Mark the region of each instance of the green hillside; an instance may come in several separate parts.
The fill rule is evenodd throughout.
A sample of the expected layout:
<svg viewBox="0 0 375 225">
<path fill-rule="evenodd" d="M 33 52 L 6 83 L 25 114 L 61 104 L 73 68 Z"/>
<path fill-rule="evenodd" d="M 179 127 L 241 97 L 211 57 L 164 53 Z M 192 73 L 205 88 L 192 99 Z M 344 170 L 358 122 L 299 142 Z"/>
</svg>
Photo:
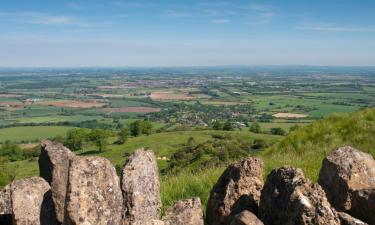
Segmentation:
<svg viewBox="0 0 375 225">
<path fill-rule="evenodd" d="M 323 159 L 329 152 L 338 147 L 346 145 L 350 145 L 375 156 L 375 108 L 372 108 L 350 114 L 341 114 L 333 115 L 320 121 L 315 122 L 310 125 L 295 130 L 279 142 L 257 155 L 265 161 L 265 175 L 269 173 L 271 169 L 285 165 L 291 165 L 297 167 L 302 168 L 306 176 L 316 182 L 321 165 Z M 202 200 L 203 205 L 206 205 L 208 196 L 212 187 L 225 168 L 221 166 L 216 168 L 209 168 L 193 174 L 184 172 L 176 176 L 162 178 L 162 193 L 163 203 L 167 205 L 178 199 L 196 196 L 200 196 Z"/>
</svg>

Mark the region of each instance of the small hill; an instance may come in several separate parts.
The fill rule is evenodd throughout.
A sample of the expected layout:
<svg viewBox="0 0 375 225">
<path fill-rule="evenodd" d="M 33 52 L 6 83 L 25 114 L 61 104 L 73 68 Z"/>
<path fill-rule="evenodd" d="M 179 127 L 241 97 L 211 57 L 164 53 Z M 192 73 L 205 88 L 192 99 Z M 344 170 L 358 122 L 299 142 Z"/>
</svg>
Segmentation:
<svg viewBox="0 0 375 225">
<path fill-rule="evenodd" d="M 315 122 L 307 126 L 299 128 L 290 133 L 280 142 L 263 152 L 258 156 L 265 161 L 267 175 L 272 168 L 286 165 L 291 165 L 303 169 L 306 176 L 316 182 L 318 175 L 322 160 L 332 150 L 341 146 L 349 145 L 375 156 L 375 108 L 371 108 L 349 114 L 334 114 L 320 121 Z"/>
</svg>

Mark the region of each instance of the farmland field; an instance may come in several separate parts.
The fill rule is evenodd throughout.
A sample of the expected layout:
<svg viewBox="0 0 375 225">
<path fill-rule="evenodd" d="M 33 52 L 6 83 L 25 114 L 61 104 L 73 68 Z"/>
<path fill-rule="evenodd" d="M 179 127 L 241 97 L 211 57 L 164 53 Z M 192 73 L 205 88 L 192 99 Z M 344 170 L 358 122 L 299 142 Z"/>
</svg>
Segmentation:
<svg viewBox="0 0 375 225">
<path fill-rule="evenodd" d="M 4 142 L 4 141 L 8 140 L 16 142 L 22 141 L 33 142 L 46 138 L 51 138 L 58 135 L 65 135 L 66 132 L 70 129 L 72 129 L 72 127 L 57 126 L 27 126 L 25 127 L 21 126 L 19 127 L 13 127 L 0 129 L 0 142 Z"/>
<path fill-rule="evenodd" d="M 100 69 L 64 70 L 64 75 L 59 71 L 49 70 L 0 72 L 0 161 L 8 176 L 6 180 L 0 180 L 0 186 L 6 185 L 13 177 L 21 178 L 39 175 L 37 159 L 40 140 L 46 138 L 62 142 L 80 156 L 95 155 L 108 158 L 119 171 L 129 154 L 139 148 L 152 149 L 156 155 L 160 172 L 163 203 L 167 206 L 177 199 L 186 198 L 199 195 L 205 205 L 209 190 L 227 164 L 249 155 L 259 155 L 269 164 L 278 163 L 272 158 L 267 159 L 264 153 L 270 149 L 276 149 L 281 140 L 296 129 L 309 129 L 309 125 L 326 118 L 333 114 L 339 116 L 375 106 L 375 80 L 372 72 L 361 68 L 345 69 L 345 74 L 334 68 L 307 68 L 297 69 L 281 67 L 277 69 L 255 68 L 224 68 L 212 70 L 208 68 L 172 69 L 120 69 L 112 70 Z M 10 146 L 14 150 L 5 149 Z"/>
</svg>

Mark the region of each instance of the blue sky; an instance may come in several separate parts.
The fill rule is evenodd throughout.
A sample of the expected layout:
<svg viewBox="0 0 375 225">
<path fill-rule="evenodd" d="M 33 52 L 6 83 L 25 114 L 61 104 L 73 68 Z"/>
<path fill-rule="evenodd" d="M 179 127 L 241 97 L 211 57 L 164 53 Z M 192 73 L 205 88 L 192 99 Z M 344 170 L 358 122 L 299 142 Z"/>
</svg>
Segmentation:
<svg viewBox="0 0 375 225">
<path fill-rule="evenodd" d="M 244 65 L 375 65 L 375 0 L 275 0 L 269 1 L 251 0 L 217 1 L 203 0 L 180 1 L 110 0 L 92 0 L 72 1 L 62 0 L 0 0 L 0 67 L 39 66 L 160 66 Z"/>
</svg>

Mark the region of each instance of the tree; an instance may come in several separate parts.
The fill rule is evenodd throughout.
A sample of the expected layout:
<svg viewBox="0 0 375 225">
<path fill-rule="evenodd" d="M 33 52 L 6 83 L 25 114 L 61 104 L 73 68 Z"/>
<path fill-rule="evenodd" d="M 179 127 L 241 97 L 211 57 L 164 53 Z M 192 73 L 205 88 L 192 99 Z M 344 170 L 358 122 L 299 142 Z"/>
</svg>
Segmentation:
<svg viewBox="0 0 375 225">
<path fill-rule="evenodd" d="M 222 130 L 223 128 L 223 127 L 222 123 L 218 120 L 216 120 L 213 125 L 213 129 L 218 130 Z"/>
<path fill-rule="evenodd" d="M 250 132 L 257 133 L 261 133 L 261 129 L 260 125 L 256 122 L 252 123 L 252 124 L 249 129 Z"/>
<path fill-rule="evenodd" d="M 7 158 L 8 160 L 13 161 L 21 160 L 25 158 L 24 153 L 24 151 L 16 144 L 8 140 L 3 143 L 0 149 L 0 156 L 3 156 Z"/>
<path fill-rule="evenodd" d="M 223 130 L 227 131 L 231 131 L 234 130 L 234 129 L 231 122 L 230 121 L 226 121 L 224 125 L 223 126 Z"/>
<path fill-rule="evenodd" d="M 87 141 L 88 137 L 88 133 L 87 129 L 81 128 L 79 129 L 72 129 L 67 132 L 67 136 L 64 144 L 70 149 L 73 151 L 76 151 L 82 149 L 85 142 Z"/>
<path fill-rule="evenodd" d="M 133 122 L 129 125 L 131 135 L 134 136 L 138 136 L 142 134 L 142 121 L 138 120 Z"/>
<path fill-rule="evenodd" d="M 153 127 L 151 122 L 146 120 L 142 121 L 141 120 L 137 120 L 135 121 L 129 125 L 130 132 L 132 136 L 138 136 L 142 134 L 150 135 L 152 133 L 152 129 Z"/>
<path fill-rule="evenodd" d="M 282 128 L 278 127 L 276 128 L 271 128 L 271 134 L 276 135 L 285 135 L 286 133 Z"/>
<path fill-rule="evenodd" d="M 142 134 L 150 135 L 152 133 L 152 129 L 153 127 L 151 122 L 146 120 L 145 120 L 141 122 L 142 126 Z"/>
<path fill-rule="evenodd" d="M 120 144 L 124 144 L 127 140 L 130 133 L 130 132 L 129 128 L 125 127 L 126 128 L 122 128 L 118 133 L 118 138 L 117 143 Z"/>
<path fill-rule="evenodd" d="M 104 151 L 108 143 L 108 141 L 109 133 L 104 130 L 100 129 L 93 129 L 89 134 L 89 140 L 93 142 L 98 148 L 100 152 Z"/>
</svg>

